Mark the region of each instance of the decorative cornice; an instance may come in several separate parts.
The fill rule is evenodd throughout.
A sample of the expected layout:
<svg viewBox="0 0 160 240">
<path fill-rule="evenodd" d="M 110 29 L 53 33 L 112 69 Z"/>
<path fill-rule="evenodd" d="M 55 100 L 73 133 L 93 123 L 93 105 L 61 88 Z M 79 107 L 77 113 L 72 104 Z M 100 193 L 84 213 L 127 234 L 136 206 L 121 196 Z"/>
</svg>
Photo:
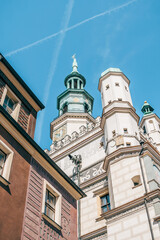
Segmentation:
<svg viewBox="0 0 160 240">
<path fill-rule="evenodd" d="M 139 145 L 135 146 L 133 146 L 121 148 L 118 149 L 107 156 L 106 156 L 103 167 L 106 172 L 108 171 L 108 167 L 110 162 L 119 158 L 122 156 L 124 159 L 124 154 L 126 158 L 127 157 L 132 157 L 133 154 L 136 154 L 138 156 L 141 150 L 141 146 Z M 143 157 L 147 155 L 151 157 L 151 158 L 155 158 L 160 160 L 160 154 L 156 148 L 150 143 L 149 142 L 145 142 L 144 147 L 144 151 L 141 157 Z"/>
<path fill-rule="evenodd" d="M 84 190 L 85 188 L 93 184 L 95 184 L 95 183 L 100 181 L 104 179 L 107 179 L 107 175 L 105 171 L 103 174 L 102 172 L 102 174 L 97 176 L 97 177 L 91 179 L 81 184 L 80 183 L 80 188 Z M 107 180 L 106 181 L 108 184 Z"/>
<path fill-rule="evenodd" d="M 95 139 L 103 135 L 104 134 L 102 130 L 98 127 L 97 126 L 97 131 L 99 128 L 99 131 L 88 137 L 86 136 L 88 135 L 83 135 L 81 138 L 78 138 L 72 142 L 71 142 L 67 145 L 62 148 L 59 149 L 55 152 L 50 151 L 50 153 L 48 150 L 47 154 L 49 154 L 49 156 L 53 159 L 54 159 L 55 162 L 63 158 L 72 152 L 73 152 L 84 146 Z M 63 152 L 61 153 L 59 153 L 60 149 L 62 151 L 63 149 Z M 82 141 L 82 137 L 83 137 L 85 136 L 85 137 Z M 92 131 L 89 133 L 92 133 L 93 129 Z M 55 155 L 56 153 L 56 157 Z"/>
<path fill-rule="evenodd" d="M 133 109 L 134 108 L 119 107 L 115 107 L 111 109 L 110 110 L 102 115 L 101 127 L 102 129 L 104 128 L 105 120 L 111 116 L 116 113 L 129 113 L 136 121 L 138 125 L 139 121 L 139 117 L 135 112 Z"/>
<path fill-rule="evenodd" d="M 125 80 L 128 85 L 130 84 L 130 80 L 126 77 L 124 73 L 120 72 L 115 72 L 111 71 L 107 73 L 101 77 L 100 77 L 99 81 L 98 90 L 101 91 L 101 87 L 102 81 L 109 77 L 113 75 L 116 76 L 120 76 Z"/>
<path fill-rule="evenodd" d="M 104 234 L 107 234 L 107 227 L 105 226 L 103 227 L 88 233 L 81 236 L 81 240 L 87 240 L 95 238 Z"/>
<path fill-rule="evenodd" d="M 77 119 L 81 118 L 82 119 L 87 119 L 88 121 L 94 123 L 92 124 L 96 124 L 96 119 L 93 118 L 90 114 L 86 113 L 68 113 L 68 112 L 60 116 L 54 120 L 50 123 L 50 136 L 52 139 L 52 133 L 55 126 L 61 123 L 64 124 L 63 122 L 66 120 L 75 118 Z"/>
</svg>

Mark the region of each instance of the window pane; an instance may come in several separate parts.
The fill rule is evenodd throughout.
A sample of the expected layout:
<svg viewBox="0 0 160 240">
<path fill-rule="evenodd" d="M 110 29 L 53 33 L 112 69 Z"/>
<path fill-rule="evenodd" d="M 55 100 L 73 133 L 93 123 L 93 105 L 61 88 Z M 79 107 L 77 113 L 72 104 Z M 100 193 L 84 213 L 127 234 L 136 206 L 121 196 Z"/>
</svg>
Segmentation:
<svg viewBox="0 0 160 240">
<path fill-rule="evenodd" d="M 101 197 L 101 205 L 103 205 L 101 206 L 106 205 L 107 201 L 106 200 L 106 196 L 102 196 L 104 197 Z"/>
<path fill-rule="evenodd" d="M 49 192 L 48 201 L 49 205 L 53 207 L 55 206 L 55 196 L 53 195 Z"/>
<path fill-rule="evenodd" d="M 10 98 L 6 95 L 3 106 L 5 108 L 7 112 L 11 114 L 14 109 L 15 105 L 15 102 Z"/>
<path fill-rule="evenodd" d="M 108 212 L 107 211 L 107 206 L 103 206 L 105 207 L 102 207 L 102 213 Z"/>
</svg>

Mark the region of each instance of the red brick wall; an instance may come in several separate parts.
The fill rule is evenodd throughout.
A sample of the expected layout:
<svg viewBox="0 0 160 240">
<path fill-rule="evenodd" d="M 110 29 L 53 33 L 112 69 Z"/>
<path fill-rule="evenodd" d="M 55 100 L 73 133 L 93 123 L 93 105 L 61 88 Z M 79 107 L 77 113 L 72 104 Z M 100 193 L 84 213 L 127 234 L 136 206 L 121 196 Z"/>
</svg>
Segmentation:
<svg viewBox="0 0 160 240">
<path fill-rule="evenodd" d="M 0 101 L 2 96 L 4 90 L 5 84 L 1 78 L 0 81 Z"/>
<path fill-rule="evenodd" d="M 27 131 L 29 119 L 30 112 L 29 111 L 24 105 L 23 102 L 20 108 L 18 119 L 18 122 L 22 128 L 26 131 Z"/>
<path fill-rule="evenodd" d="M 22 231 L 24 212 L 28 182 L 29 173 L 30 165 L 30 161 L 31 157 L 21 146 L 5 129 L 0 126 L 0 138 L 14 153 L 9 180 L 10 184 L 8 188 L 1 183 L 0 184 L 0 240 L 20 240 Z"/>
<path fill-rule="evenodd" d="M 45 240 L 49 239 L 58 240 L 77 240 L 77 213 L 76 200 L 53 178 L 33 159 L 32 166 L 30 172 L 29 182 L 26 203 L 24 218 L 24 222 L 22 235 L 22 239 L 26 240 L 29 239 L 40 239 L 40 237 Z M 47 222 L 42 216 L 42 208 L 43 186 L 43 179 L 45 179 L 55 188 L 62 194 L 62 201 L 61 222 L 62 230 L 60 231 Z"/>
</svg>

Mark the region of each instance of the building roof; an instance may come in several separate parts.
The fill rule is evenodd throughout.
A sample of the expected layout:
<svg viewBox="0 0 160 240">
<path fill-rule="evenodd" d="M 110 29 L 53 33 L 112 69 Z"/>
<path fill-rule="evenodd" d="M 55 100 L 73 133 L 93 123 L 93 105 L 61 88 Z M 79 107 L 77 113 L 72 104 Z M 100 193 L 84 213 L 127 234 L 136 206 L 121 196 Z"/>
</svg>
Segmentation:
<svg viewBox="0 0 160 240">
<path fill-rule="evenodd" d="M 9 70 L 16 79 L 20 84 L 27 92 L 29 94 L 39 107 L 40 109 L 44 109 L 45 106 L 41 103 L 41 102 L 32 91 L 23 80 L 13 68 L 1 53 L 0 54 L 0 62 L 2 62 Z"/>
</svg>

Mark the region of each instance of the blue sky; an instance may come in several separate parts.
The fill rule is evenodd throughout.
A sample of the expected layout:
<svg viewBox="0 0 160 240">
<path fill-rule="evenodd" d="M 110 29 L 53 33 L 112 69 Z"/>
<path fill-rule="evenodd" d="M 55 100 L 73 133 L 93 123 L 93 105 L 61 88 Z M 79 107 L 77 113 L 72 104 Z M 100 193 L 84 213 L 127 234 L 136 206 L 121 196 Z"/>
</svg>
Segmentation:
<svg viewBox="0 0 160 240">
<path fill-rule="evenodd" d="M 100 93 L 97 88 L 100 75 L 103 71 L 110 67 L 119 67 L 131 81 L 130 88 L 133 104 L 136 109 L 138 114 L 142 116 L 140 109 L 146 99 L 155 110 L 155 113 L 160 116 L 160 78 L 159 74 L 160 64 L 160 17 L 159 13 L 160 5 L 160 0 L 51 0 L 10 0 L 6 1 L 0 0 L 1 6 L 1 16 L 0 27 L 1 31 L 0 44 L 0 51 L 46 107 L 43 111 L 38 113 L 35 141 L 39 143 L 42 148 L 49 148 L 51 143 L 50 136 L 50 122 L 59 115 L 56 106 L 57 96 L 65 90 L 64 79 L 72 70 L 72 60 L 71 56 L 76 53 L 77 60 L 79 67 L 79 72 L 87 79 L 86 89 L 94 98 L 94 103 L 93 116 L 96 117 L 102 113 Z"/>
</svg>

